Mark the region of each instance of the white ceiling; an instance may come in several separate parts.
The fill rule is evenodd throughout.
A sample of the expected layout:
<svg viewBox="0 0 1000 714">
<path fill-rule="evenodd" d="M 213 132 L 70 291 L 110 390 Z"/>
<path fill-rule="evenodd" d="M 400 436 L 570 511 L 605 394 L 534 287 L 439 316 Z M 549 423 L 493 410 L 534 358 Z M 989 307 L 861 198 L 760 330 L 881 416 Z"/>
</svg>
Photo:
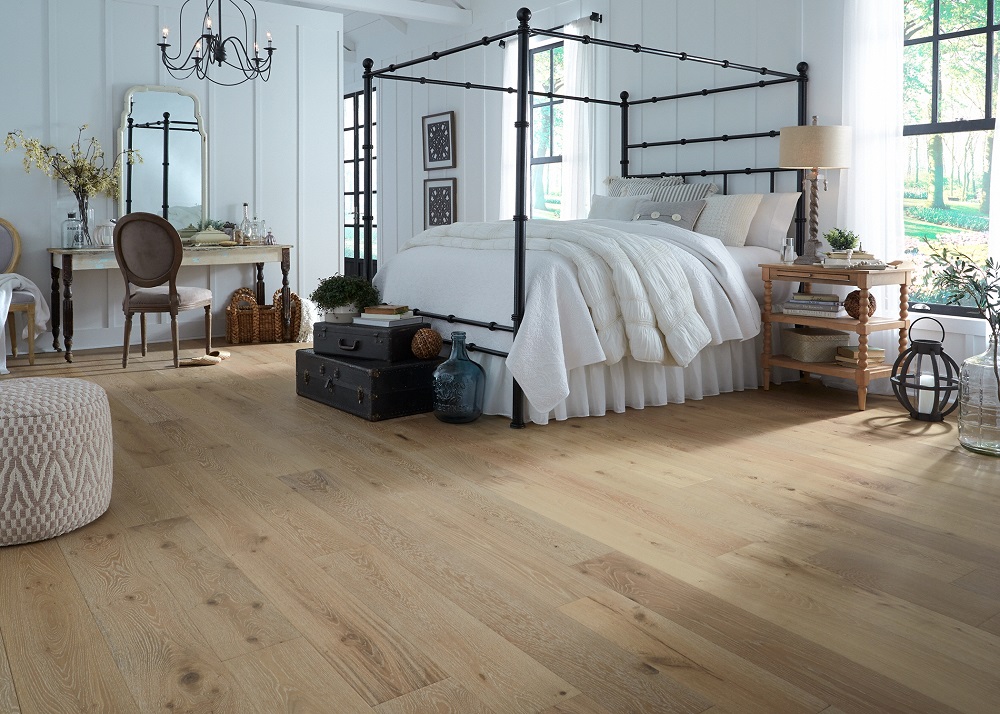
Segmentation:
<svg viewBox="0 0 1000 714">
<path fill-rule="evenodd" d="M 414 21 L 461 26 L 472 24 L 471 0 L 263 0 L 268 2 L 327 10 L 343 14 L 345 35 L 349 45 L 353 44 L 351 33 L 383 23 L 404 34 L 408 32 L 408 24 Z"/>
</svg>

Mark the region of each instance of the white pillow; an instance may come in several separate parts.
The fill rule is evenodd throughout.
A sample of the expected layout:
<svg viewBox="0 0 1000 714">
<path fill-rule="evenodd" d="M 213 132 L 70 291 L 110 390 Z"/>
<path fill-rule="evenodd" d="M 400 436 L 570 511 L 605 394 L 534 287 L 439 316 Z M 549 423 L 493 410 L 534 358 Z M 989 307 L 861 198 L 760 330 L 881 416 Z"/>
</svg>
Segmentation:
<svg viewBox="0 0 1000 714">
<path fill-rule="evenodd" d="M 590 210 L 588 215 L 588 219 L 601 219 L 631 221 L 636 212 L 636 208 L 639 203 L 649 199 L 649 195 L 639 196 L 613 197 L 594 194 L 592 197 Z"/>
<path fill-rule="evenodd" d="M 775 193 L 763 194 L 758 208 L 749 228 L 745 245 L 765 247 L 780 251 L 785 237 L 787 236 L 792 223 L 801 192 Z"/>
<path fill-rule="evenodd" d="M 617 197 L 641 193 L 654 193 L 653 189 L 663 186 L 682 185 L 684 182 L 683 177 L 677 176 L 662 177 L 653 179 L 649 178 L 624 178 L 616 176 L 606 178 L 604 182 L 608 187 L 608 196 Z M 640 186 L 640 190 L 635 189 Z"/>
<path fill-rule="evenodd" d="M 706 198 L 706 207 L 697 220 L 694 231 L 700 233 L 718 238 L 727 246 L 740 247 L 745 244 L 749 228 L 762 198 L 762 194 L 736 194 L 732 195 L 710 196 Z"/>
</svg>

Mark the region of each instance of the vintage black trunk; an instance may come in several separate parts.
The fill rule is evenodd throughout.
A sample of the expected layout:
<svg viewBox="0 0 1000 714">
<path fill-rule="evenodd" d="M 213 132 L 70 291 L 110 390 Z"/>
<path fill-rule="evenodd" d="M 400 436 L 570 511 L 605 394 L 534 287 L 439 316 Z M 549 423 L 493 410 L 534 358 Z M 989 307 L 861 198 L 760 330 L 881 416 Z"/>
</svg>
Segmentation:
<svg viewBox="0 0 1000 714">
<path fill-rule="evenodd" d="M 412 340 L 416 332 L 427 324 L 423 323 L 391 327 L 370 326 L 345 323 L 319 322 L 314 325 L 314 351 L 319 354 L 356 359 L 380 360 L 390 362 L 394 362 L 413 359 L 411 347 Z"/>
<path fill-rule="evenodd" d="M 344 359 L 317 354 L 311 349 L 299 349 L 296 354 L 296 392 L 300 395 L 373 421 L 432 411 L 433 407 L 433 371 L 444 359 L 419 360 L 414 358 L 400 362 Z"/>
</svg>

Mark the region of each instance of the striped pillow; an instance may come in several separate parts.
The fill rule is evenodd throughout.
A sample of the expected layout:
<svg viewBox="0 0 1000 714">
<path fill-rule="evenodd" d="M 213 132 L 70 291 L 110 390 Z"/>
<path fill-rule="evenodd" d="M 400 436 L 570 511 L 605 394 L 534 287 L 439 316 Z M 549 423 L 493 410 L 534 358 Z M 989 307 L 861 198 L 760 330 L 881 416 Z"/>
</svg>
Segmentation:
<svg viewBox="0 0 1000 714">
<path fill-rule="evenodd" d="M 649 200 L 657 202 L 682 202 L 702 200 L 719 191 L 714 183 L 700 183 L 692 184 L 647 186 L 639 183 L 634 185 L 630 184 L 628 195 L 636 195 L 640 194 L 652 196 Z"/>
<path fill-rule="evenodd" d="M 652 179 L 648 178 L 623 178 L 615 176 L 606 178 L 605 183 L 608 187 L 608 195 L 614 197 L 630 195 L 638 195 L 644 193 L 650 193 L 659 186 L 671 186 L 684 184 L 683 177 L 675 176 Z M 643 184 L 643 189 L 638 191 L 634 189 L 639 183 Z"/>
</svg>

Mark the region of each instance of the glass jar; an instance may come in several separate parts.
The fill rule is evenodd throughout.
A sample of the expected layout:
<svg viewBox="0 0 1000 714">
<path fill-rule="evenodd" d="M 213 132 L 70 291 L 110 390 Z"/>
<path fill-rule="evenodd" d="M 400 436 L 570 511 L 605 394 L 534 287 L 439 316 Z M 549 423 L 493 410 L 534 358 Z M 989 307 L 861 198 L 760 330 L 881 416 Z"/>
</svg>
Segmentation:
<svg viewBox="0 0 1000 714">
<path fill-rule="evenodd" d="M 452 348 L 450 357 L 436 368 L 433 377 L 434 393 L 433 406 L 434 414 L 439 420 L 449 423 L 464 423 L 471 422 L 478 418 L 483 412 L 485 390 L 485 372 L 481 366 L 469 358 L 465 343 L 466 333 L 461 331 L 451 332 Z"/>
<path fill-rule="evenodd" d="M 794 237 L 785 237 L 780 254 L 780 259 L 783 264 L 793 264 L 797 257 L 798 257 L 795 251 L 794 241 Z"/>
<path fill-rule="evenodd" d="M 61 235 L 61 246 L 65 249 L 78 249 L 85 247 L 85 241 L 81 219 L 77 217 L 76 212 L 69 212 L 66 220 L 62 222 Z"/>
<path fill-rule="evenodd" d="M 959 441 L 962 446 L 974 452 L 1000 457 L 1000 383 L 996 337 L 991 335 L 988 350 L 964 361 L 960 369 L 959 426 Z"/>
<path fill-rule="evenodd" d="M 248 203 L 243 203 L 243 218 L 238 228 L 238 233 L 236 238 L 236 242 L 241 245 L 249 244 L 252 231 L 252 226 L 249 215 L 249 208 Z"/>
</svg>

